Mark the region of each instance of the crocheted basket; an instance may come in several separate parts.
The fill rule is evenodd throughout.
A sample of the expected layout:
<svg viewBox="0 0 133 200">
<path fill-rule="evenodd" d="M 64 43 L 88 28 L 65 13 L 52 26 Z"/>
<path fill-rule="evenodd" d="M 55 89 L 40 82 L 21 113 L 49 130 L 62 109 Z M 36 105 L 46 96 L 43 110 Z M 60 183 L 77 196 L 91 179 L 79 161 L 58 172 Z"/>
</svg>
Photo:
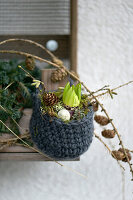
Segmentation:
<svg viewBox="0 0 133 200">
<path fill-rule="evenodd" d="M 82 154 L 87 151 L 92 141 L 94 128 L 93 125 L 93 110 L 92 106 L 89 106 L 90 111 L 83 119 L 79 120 L 73 120 L 68 123 L 63 122 L 62 120 L 54 117 L 52 117 L 46 114 L 42 115 L 40 108 L 41 103 L 39 98 L 37 94 L 33 94 L 33 112 L 30 123 L 30 130 L 31 136 L 33 141 L 40 150 L 52 158 L 65 160 L 69 159 L 73 159 L 78 157 Z"/>
</svg>

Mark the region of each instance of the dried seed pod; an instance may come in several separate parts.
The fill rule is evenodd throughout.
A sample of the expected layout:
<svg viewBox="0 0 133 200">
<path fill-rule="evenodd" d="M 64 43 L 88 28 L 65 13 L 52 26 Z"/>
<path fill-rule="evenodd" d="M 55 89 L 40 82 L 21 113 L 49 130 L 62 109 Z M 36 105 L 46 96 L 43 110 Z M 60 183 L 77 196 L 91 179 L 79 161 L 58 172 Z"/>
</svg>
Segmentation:
<svg viewBox="0 0 133 200">
<path fill-rule="evenodd" d="M 107 125 L 110 121 L 109 120 L 107 117 L 99 115 L 95 115 L 94 120 L 99 124 L 103 126 Z"/>
<path fill-rule="evenodd" d="M 57 82 L 62 80 L 67 76 L 67 72 L 62 68 L 56 70 L 54 70 L 51 75 L 51 81 L 53 82 Z"/>
<path fill-rule="evenodd" d="M 33 69 L 34 71 L 35 65 L 35 61 L 33 57 L 30 56 L 26 57 L 25 64 L 25 65 L 27 69 L 32 71 Z"/>
<path fill-rule="evenodd" d="M 45 93 L 43 97 L 43 100 L 46 106 L 51 106 L 57 103 L 58 103 L 59 100 L 57 96 L 53 93 Z"/>
<path fill-rule="evenodd" d="M 101 132 L 103 137 L 108 138 L 114 138 L 115 136 L 115 131 L 114 130 L 106 129 L 108 130 L 104 130 Z"/>
<path fill-rule="evenodd" d="M 131 155 L 128 149 L 125 149 L 125 150 L 127 154 L 127 156 L 130 162 L 131 158 L 132 159 Z M 122 160 L 123 162 L 127 162 L 127 159 L 125 155 L 125 154 L 123 155 L 125 156 Z M 122 152 L 123 153 L 124 153 L 124 149 L 122 148 L 121 147 L 118 151 Z"/>
<path fill-rule="evenodd" d="M 119 160 L 123 160 L 125 156 L 123 152 L 115 150 L 113 152 L 112 150 L 112 155 L 115 159 Z"/>
<path fill-rule="evenodd" d="M 92 104 L 93 106 L 93 110 L 94 112 L 98 111 L 99 105 L 97 102 L 93 102 Z"/>
</svg>

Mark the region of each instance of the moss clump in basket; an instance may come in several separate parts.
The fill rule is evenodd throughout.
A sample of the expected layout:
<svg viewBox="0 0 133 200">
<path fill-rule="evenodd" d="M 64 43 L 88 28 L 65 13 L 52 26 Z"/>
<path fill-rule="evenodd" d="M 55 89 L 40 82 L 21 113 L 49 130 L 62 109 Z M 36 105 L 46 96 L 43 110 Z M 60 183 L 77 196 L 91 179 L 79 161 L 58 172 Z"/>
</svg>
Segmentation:
<svg viewBox="0 0 133 200">
<path fill-rule="evenodd" d="M 81 85 L 80 83 L 75 86 L 73 84 L 71 87 L 69 81 L 64 88 L 60 87 L 58 90 L 51 92 L 44 92 L 44 91 L 40 93 L 41 103 L 41 110 L 42 114 L 46 114 L 47 113 L 51 116 L 53 117 L 54 116 L 58 118 L 61 118 L 63 121 L 68 122 L 72 120 L 79 120 L 86 116 L 89 111 L 88 104 L 89 106 L 89 101 L 88 96 L 84 94 L 82 96 L 81 93 Z"/>
</svg>

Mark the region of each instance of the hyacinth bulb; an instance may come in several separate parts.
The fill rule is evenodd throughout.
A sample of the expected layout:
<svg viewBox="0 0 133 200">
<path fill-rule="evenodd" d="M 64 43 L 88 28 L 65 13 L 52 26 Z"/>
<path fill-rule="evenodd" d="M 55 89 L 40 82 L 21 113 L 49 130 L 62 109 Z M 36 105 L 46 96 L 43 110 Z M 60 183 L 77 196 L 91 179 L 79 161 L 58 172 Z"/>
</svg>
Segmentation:
<svg viewBox="0 0 133 200">
<path fill-rule="evenodd" d="M 68 110 L 64 109 L 60 110 L 58 113 L 58 117 L 64 121 L 69 121 L 70 119 L 70 114 Z"/>
<path fill-rule="evenodd" d="M 72 107 L 76 107 L 79 106 L 81 98 L 81 85 L 80 83 L 75 86 L 73 84 L 70 88 L 70 83 L 68 82 L 65 87 L 63 93 L 63 103 L 68 106 Z"/>
</svg>

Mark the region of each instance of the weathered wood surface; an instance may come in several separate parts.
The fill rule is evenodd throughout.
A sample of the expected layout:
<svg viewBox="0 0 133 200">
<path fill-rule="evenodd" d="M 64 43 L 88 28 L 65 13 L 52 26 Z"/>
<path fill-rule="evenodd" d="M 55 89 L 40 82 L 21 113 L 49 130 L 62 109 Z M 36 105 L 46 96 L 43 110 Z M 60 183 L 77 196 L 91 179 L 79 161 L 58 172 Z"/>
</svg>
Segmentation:
<svg viewBox="0 0 133 200">
<path fill-rule="evenodd" d="M 71 10 L 70 25 L 71 29 L 70 27 L 71 34 L 70 39 L 71 52 L 70 50 L 70 56 L 71 70 L 74 70 L 72 71 L 77 72 L 77 49 L 78 45 L 77 34 L 78 25 L 77 21 L 78 13 L 78 0 L 71 0 Z"/>
<path fill-rule="evenodd" d="M 62 35 L 69 34 L 70 30 L 69 20 L 70 16 L 70 10 L 69 8 L 70 4 L 70 0 L 20 0 L 11 0 L 13 1 L 6 0 L 2 0 L 4 1 L 0 1 L 0 35 L 8 35 L 6 34 L 14 35 L 18 34 L 19 35 L 50 35 L 50 34 L 54 35 L 59 34 L 57 35 Z"/>
<path fill-rule="evenodd" d="M 11 161 L 9 160 L 16 161 L 49 161 L 54 162 L 52 161 L 51 160 L 47 158 L 42 155 L 41 155 L 38 153 L 31 153 L 33 152 L 29 153 L 20 153 L 22 152 L 17 153 L 13 153 L 7 152 L 9 153 L 0 153 L 0 161 Z M 79 158 L 75 158 L 77 159 L 69 160 L 59 160 L 62 161 L 78 161 L 81 159 Z"/>
</svg>

